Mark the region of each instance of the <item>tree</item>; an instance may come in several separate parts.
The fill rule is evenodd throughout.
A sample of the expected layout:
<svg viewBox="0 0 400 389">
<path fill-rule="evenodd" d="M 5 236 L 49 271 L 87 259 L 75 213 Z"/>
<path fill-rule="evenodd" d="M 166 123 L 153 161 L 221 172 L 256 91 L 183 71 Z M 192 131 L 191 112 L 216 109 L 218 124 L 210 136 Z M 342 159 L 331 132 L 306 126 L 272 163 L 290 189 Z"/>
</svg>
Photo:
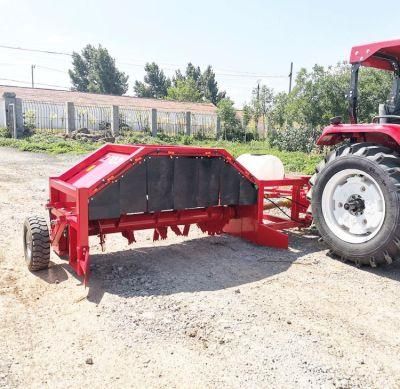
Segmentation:
<svg viewBox="0 0 400 389">
<path fill-rule="evenodd" d="M 245 104 L 242 111 L 243 113 L 242 119 L 244 128 L 246 129 L 249 125 L 252 119 L 253 115 L 252 107 L 249 105 Z"/>
<path fill-rule="evenodd" d="M 273 96 L 273 105 L 269 117 L 271 122 L 274 127 L 280 128 L 284 127 L 287 121 L 286 111 L 288 96 L 288 94 L 284 92 L 281 92 Z"/>
<path fill-rule="evenodd" d="M 215 78 L 215 73 L 210 65 L 206 69 L 201 76 L 200 81 L 200 87 L 202 91 L 205 100 L 212 102 L 216 106 L 221 99 L 226 97 L 226 91 L 219 91 L 217 82 Z"/>
<path fill-rule="evenodd" d="M 274 97 L 273 107 L 270 116 L 273 123 L 276 127 L 306 126 L 319 129 L 330 123 L 329 119 L 335 116 L 342 116 L 344 120 L 348 120 L 348 103 L 346 96 L 349 90 L 350 80 L 350 66 L 345 63 L 340 63 L 335 66 L 325 68 L 316 64 L 310 72 L 305 69 L 301 69 L 296 76 L 295 85 L 290 94 L 282 93 Z M 391 76 L 389 72 L 382 71 L 371 68 L 361 68 L 359 83 L 359 122 L 370 122 L 372 117 L 377 113 L 379 103 L 385 103 L 391 87 Z"/>
<path fill-rule="evenodd" d="M 178 69 L 175 73 L 175 75 L 172 81 L 175 87 L 179 81 L 193 80 L 194 84 L 201 96 L 201 101 L 208 101 L 216 105 L 221 99 L 225 97 L 226 93 L 225 91 L 219 91 L 217 82 L 215 78 L 215 74 L 210 64 L 203 73 L 199 66 L 195 66 L 189 62 L 186 67 L 185 74 L 182 74 L 181 70 Z"/>
<path fill-rule="evenodd" d="M 155 62 L 152 63 L 146 63 L 145 68 L 146 74 L 144 77 L 144 82 L 135 81 L 134 89 L 136 96 L 141 97 L 162 98 L 166 98 L 168 89 L 171 85 L 171 81 L 166 77 L 164 73 Z"/>
<path fill-rule="evenodd" d="M 273 90 L 264 85 L 259 86 L 253 89 L 252 93 L 251 110 L 253 119 L 257 130 L 260 117 L 262 120 L 264 133 L 266 129 L 266 125 L 267 117 L 269 113 L 272 108 L 273 102 Z"/>
<path fill-rule="evenodd" d="M 236 111 L 234 107 L 234 104 L 232 100 L 228 98 L 223 98 L 218 102 L 217 109 L 217 113 L 222 125 L 224 135 L 224 139 L 232 140 L 233 139 L 240 139 L 243 134 L 240 124 L 240 122 L 236 116 Z"/>
<path fill-rule="evenodd" d="M 116 66 L 115 61 L 108 52 L 108 50 L 100 45 L 97 48 L 89 44 L 79 53 L 73 52 L 72 57 L 72 61 L 73 69 L 68 71 L 74 90 L 86 92 L 112 94 L 115 95 L 122 95 L 128 91 L 128 76 L 124 73 L 119 71 Z"/>
<path fill-rule="evenodd" d="M 168 88 L 167 99 L 172 100 L 179 101 L 198 102 L 202 101 L 202 96 L 196 85 L 195 80 L 190 78 L 188 79 L 177 80 L 174 82 L 175 86 Z"/>
</svg>

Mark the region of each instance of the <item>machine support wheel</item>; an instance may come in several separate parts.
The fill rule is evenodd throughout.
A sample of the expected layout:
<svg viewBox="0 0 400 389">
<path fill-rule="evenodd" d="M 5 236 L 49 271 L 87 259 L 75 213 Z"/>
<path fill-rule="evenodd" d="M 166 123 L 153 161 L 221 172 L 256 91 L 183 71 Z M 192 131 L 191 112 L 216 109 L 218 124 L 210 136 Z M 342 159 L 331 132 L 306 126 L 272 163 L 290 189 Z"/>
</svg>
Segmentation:
<svg viewBox="0 0 400 389">
<path fill-rule="evenodd" d="M 392 149 L 367 143 L 358 143 L 339 147 L 328 155 L 316 168 L 316 172 L 310 179 L 311 188 L 309 195 L 314 222 L 324 241 L 336 255 L 360 265 L 370 265 L 374 267 L 380 264 L 389 264 L 400 255 L 400 155 Z"/>
<path fill-rule="evenodd" d="M 37 216 L 25 218 L 23 233 L 23 238 L 25 258 L 28 267 L 30 271 L 36 271 L 48 268 L 50 257 L 50 240 L 48 227 L 45 219 Z"/>
</svg>

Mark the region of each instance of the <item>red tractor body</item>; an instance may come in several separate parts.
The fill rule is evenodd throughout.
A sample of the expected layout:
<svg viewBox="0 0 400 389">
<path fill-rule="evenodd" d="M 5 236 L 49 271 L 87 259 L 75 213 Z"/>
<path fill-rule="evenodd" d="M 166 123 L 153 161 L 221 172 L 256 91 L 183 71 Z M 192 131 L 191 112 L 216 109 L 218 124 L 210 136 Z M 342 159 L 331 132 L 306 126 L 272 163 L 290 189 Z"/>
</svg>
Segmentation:
<svg viewBox="0 0 400 389">
<path fill-rule="evenodd" d="M 316 172 L 310 180 L 311 190 L 308 196 L 311 201 L 311 209 L 315 225 L 324 241 L 334 254 L 343 259 L 349 260 L 359 265 L 369 265 L 374 267 L 380 264 L 389 264 L 394 260 L 400 258 L 400 118 L 400 40 L 393 40 L 354 47 L 351 52 L 350 61 L 352 66 L 350 91 L 348 95 L 349 103 L 350 124 L 343 124 L 340 117 L 331 119 L 331 125 L 325 128 L 317 143 L 319 145 L 333 146 L 338 144 L 316 168 Z M 358 124 L 358 82 L 359 70 L 362 65 L 393 72 L 393 84 L 391 93 L 386 103 L 379 106 L 379 114 L 372 119 L 372 124 Z"/>
<path fill-rule="evenodd" d="M 358 72 L 360 66 L 370 67 L 393 72 L 395 77 L 394 82 L 394 87 L 389 102 L 394 105 L 399 100 L 397 83 L 399 83 L 400 71 L 399 67 L 400 59 L 400 40 L 394 40 L 375 43 L 352 47 L 350 61 L 352 65 L 352 74 L 351 85 L 349 94 L 350 112 L 350 118 L 351 124 L 345 124 L 339 123 L 326 127 L 317 142 L 318 145 L 324 145 L 331 146 L 342 142 L 346 140 L 350 140 L 354 142 L 370 142 L 394 148 L 398 148 L 400 144 L 400 118 L 396 118 L 400 113 L 395 111 L 397 107 L 393 107 L 393 112 L 386 112 L 381 116 L 377 115 L 372 124 L 357 124 L 358 93 L 357 89 L 358 83 Z"/>
</svg>

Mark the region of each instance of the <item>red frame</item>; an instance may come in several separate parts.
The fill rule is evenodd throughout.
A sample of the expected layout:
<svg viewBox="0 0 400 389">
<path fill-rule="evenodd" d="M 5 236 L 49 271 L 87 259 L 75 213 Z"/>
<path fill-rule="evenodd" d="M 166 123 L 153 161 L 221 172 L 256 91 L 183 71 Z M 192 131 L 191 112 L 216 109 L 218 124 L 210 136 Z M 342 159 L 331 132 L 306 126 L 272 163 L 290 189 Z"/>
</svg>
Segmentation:
<svg viewBox="0 0 400 389">
<path fill-rule="evenodd" d="M 89 273 L 89 236 L 98 235 L 102 244 L 106 234 L 121 233 L 131 244 L 134 240 L 134 230 L 154 229 L 154 240 L 166 237 L 168 226 L 176 233 L 186 235 L 191 224 L 198 224 L 203 231 L 213 235 L 224 232 L 240 237 L 261 245 L 282 248 L 288 248 L 288 236 L 280 230 L 309 225 L 312 217 L 306 213 L 309 204 L 306 195 L 309 187 L 308 176 L 286 178 L 281 180 L 261 181 L 257 179 L 225 150 L 218 148 L 206 148 L 186 146 L 130 145 L 106 144 L 58 177 L 51 177 L 49 181 L 50 199 L 47 205 L 50 215 L 52 249 L 60 256 L 68 256 L 70 264 L 79 276 L 84 276 L 86 283 Z M 196 156 L 204 158 L 221 157 L 258 187 L 258 200 L 256 205 L 226 206 L 216 206 L 205 208 L 125 215 L 115 219 L 88 221 L 88 204 L 91 196 L 116 180 L 135 164 L 142 163 L 143 159 L 149 156 Z M 282 217 L 272 216 L 264 211 L 264 198 L 292 197 L 291 216 L 292 220 Z M 182 231 L 178 226 L 184 226 Z"/>
</svg>

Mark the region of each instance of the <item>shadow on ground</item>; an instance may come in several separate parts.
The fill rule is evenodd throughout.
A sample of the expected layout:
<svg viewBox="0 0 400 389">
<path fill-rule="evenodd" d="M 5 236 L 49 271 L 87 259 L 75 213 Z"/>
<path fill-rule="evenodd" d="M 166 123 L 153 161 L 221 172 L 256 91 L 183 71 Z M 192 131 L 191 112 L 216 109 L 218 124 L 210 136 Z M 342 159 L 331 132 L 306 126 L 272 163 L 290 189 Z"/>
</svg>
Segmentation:
<svg viewBox="0 0 400 389">
<path fill-rule="evenodd" d="M 162 246 L 140 248 L 113 253 L 93 255 L 88 300 L 95 303 L 99 303 L 105 293 L 115 294 L 124 297 L 160 295 L 165 295 L 186 292 L 211 291 L 234 287 L 271 277 L 287 270 L 296 260 L 308 254 L 321 250 L 314 236 L 291 234 L 291 250 L 281 250 L 257 246 L 227 235 L 189 240 L 181 243 Z"/>
<path fill-rule="evenodd" d="M 258 246 L 228 235 L 205 237 L 163 246 L 139 247 L 112 253 L 96 254 L 91 256 L 91 273 L 89 284 L 88 300 L 98 305 L 105 293 L 115 294 L 123 297 L 165 295 L 186 292 L 211 291 L 234 287 L 268 278 L 286 271 L 293 263 L 306 260 L 305 256 L 322 250 L 326 247 L 317 243 L 318 237 L 304 232 L 289 233 L 290 250 L 282 250 Z M 47 283 L 64 282 L 71 275 L 81 281 L 65 262 L 60 264 L 51 263 L 49 270 L 33 273 Z M 400 261 L 396 261 L 389 266 L 381 266 L 377 268 L 362 267 L 362 270 L 372 273 L 378 276 L 400 281 Z M 349 262 L 348 266 L 355 266 Z"/>
<path fill-rule="evenodd" d="M 67 262 L 62 264 L 57 264 L 51 261 L 50 260 L 49 268 L 45 270 L 37 271 L 31 273 L 46 282 L 50 284 L 59 283 L 66 281 L 69 277 L 70 270 L 69 266 Z"/>
<path fill-rule="evenodd" d="M 389 265 L 381 265 L 376 268 L 372 268 L 367 266 L 362 267 L 362 269 L 369 272 L 381 277 L 383 277 L 391 279 L 395 281 L 400 281 L 400 259 L 398 259 Z"/>
</svg>

